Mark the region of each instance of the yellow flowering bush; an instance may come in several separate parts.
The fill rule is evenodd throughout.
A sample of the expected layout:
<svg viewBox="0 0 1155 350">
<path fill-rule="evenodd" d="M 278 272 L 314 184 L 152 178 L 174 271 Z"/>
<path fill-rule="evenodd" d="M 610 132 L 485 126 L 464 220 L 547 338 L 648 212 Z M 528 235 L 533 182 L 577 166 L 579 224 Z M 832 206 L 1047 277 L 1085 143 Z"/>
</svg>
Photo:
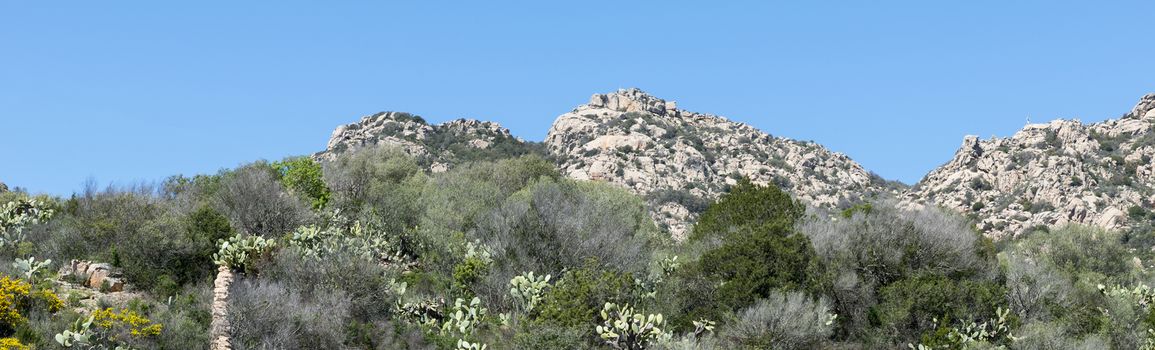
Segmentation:
<svg viewBox="0 0 1155 350">
<path fill-rule="evenodd" d="M 26 320 L 24 313 L 32 309 L 37 309 L 55 312 L 63 308 L 63 303 L 49 288 L 38 291 L 32 291 L 32 286 L 26 282 L 3 275 L 0 279 L 0 336 L 7 335 Z"/>
<path fill-rule="evenodd" d="M 95 310 L 92 314 L 94 325 L 109 332 L 109 336 L 110 340 L 115 340 L 116 334 L 123 333 L 129 334 L 133 337 L 139 338 L 156 336 L 160 334 L 163 328 L 162 324 L 157 324 L 146 318 L 130 310 L 122 310 L 118 312 L 114 312 L 111 308 L 100 310 Z"/>
<path fill-rule="evenodd" d="M 18 340 L 14 338 L 0 338 L 0 350 L 27 350 L 31 349 L 28 346 L 24 345 Z"/>
<path fill-rule="evenodd" d="M 0 330 L 7 328 L 14 328 L 14 326 L 24 322 L 25 318 L 21 315 L 20 311 L 28 308 L 31 302 L 29 294 L 30 285 L 21 281 L 12 279 L 7 276 L 0 278 Z"/>
</svg>

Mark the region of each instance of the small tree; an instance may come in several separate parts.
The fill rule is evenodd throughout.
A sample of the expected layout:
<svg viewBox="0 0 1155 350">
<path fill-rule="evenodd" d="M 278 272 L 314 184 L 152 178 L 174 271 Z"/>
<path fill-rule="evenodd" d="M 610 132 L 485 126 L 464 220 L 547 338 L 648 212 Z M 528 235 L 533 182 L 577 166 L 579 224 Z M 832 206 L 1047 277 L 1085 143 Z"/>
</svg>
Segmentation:
<svg viewBox="0 0 1155 350">
<path fill-rule="evenodd" d="M 330 198 L 330 192 L 323 179 L 323 174 L 321 165 L 309 157 L 301 157 L 289 158 L 271 164 L 282 185 L 292 193 L 308 199 L 314 209 L 324 208 Z"/>
<path fill-rule="evenodd" d="M 808 238 L 793 231 L 794 222 L 804 213 L 804 207 L 784 192 L 775 187 L 755 185 L 744 179 L 708 208 L 695 228 L 692 240 L 712 248 L 704 252 L 699 259 L 681 271 L 683 279 L 704 279 L 700 284 L 710 290 L 685 290 L 678 293 L 712 293 L 714 297 L 707 300 L 688 294 L 683 299 L 693 303 L 683 307 L 689 310 L 675 321 L 679 327 L 688 327 L 690 320 L 702 318 L 719 319 L 726 313 L 746 307 L 758 299 L 765 298 L 785 290 L 805 288 L 814 291 L 820 290 L 824 284 L 821 279 L 822 268 Z"/>
</svg>

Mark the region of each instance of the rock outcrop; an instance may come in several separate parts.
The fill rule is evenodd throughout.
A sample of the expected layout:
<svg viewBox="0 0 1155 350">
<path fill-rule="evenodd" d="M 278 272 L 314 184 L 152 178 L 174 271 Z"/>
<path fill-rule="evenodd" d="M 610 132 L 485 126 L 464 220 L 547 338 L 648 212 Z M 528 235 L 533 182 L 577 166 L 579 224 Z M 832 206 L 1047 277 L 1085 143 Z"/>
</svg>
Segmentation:
<svg viewBox="0 0 1155 350">
<path fill-rule="evenodd" d="M 78 284 L 88 288 L 96 289 L 106 292 L 122 292 L 125 288 L 125 280 L 121 271 L 106 263 L 96 263 L 88 261 L 73 259 L 69 265 L 63 266 L 59 272 L 60 277 L 78 280 Z"/>
<path fill-rule="evenodd" d="M 915 203 L 937 205 L 957 210 L 975 218 L 981 231 L 993 237 L 1013 236 L 1038 226 L 1058 226 L 1070 223 L 1095 225 L 1110 229 L 1123 228 L 1155 215 L 1149 214 L 1155 200 L 1155 166 L 1151 163 L 1155 153 L 1155 94 L 1145 95 L 1131 111 L 1120 118 L 1092 124 L 1084 124 L 1077 120 L 1057 120 L 1043 124 L 1029 124 L 1011 137 L 982 140 L 974 136 L 967 136 L 951 161 L 931 172 L 907 194 L 906 199 Z"/>
<path fill-rule="evenodd" d="M 843 154 L 830 151 L 815 143 L 773 136 L 748 125 L 717 116 L 680 110 L 674 102 L 657 98 L 637 89 L 627 89 L 608 94 L 594 94 L 588 103 L 558 117 L 550 129 L 545 142 L 547 149 L 559 162 L 558 166 L 563 175 L 576 179 L 607 181 L 646 197 L 654 219 L 677 239 L 684 237 L 689 224 L 704 206 L 743 176 L 758 184 L 775 184 L 812 206 L 843 207 L 876 194 L 898 190 Z"/>
<path fill-rule="evenodd" d="M 419 162 L 433 171 L 442 171 L 455 164 L 472 160 L 515 156 L 531 152 L 532 145 L 511 135 L 509 130 L 496 123 L 466 119 L 459 119 L 432 126 L 419 116 L 401 112 L 382 112 L 361 118 L 359 122 L 340 126 L 332 133 L 326 150 L 315 155 L 319 160 L 330 160 L 345 152 L 364 147 L 387 145 L 398 147 L 416 158 Z"/>
<path fill-rule="evenodd" d="M 983 140 L 969 135 L 951 161 L 930 173 L 914 189 L 881 179 L 842 153 L 832 152 L 815 143 L 774 136 L 726 118 L 678 109 L 674 102 L 657 98 L 635 88 L 591 96 L 590 101 L 557 118 L 542 145 L 523 141 L 495 123 L 461 119 L 433 126 L 408 113 L 391 112 L 375 114 L 335 129 L 326 151 L 314 155 L 322 161 L 356 148 L 390 144 L 403 149 L 434 173 L 470 160 L 488 160 L 539 152 L 557 161 L 559 172 L 573 179 L 606 181 L 645 197 L 655 221 L 677 238 L 683 237 L 698 213 L 739 178 L 746 177 L 756 183 L 777 185 L 810 205 L 837 209 L 882 194 L 897 194 L 909 205 L 935 205 L 957 210 L 974 218 L 980 230 L 993 237 L 1014 235 L 1037 226 L 1057 226 L 1069 223 L 1096 225 L 1111 229 L 1133 227 L 1136 221 L 1155 219 L 1155 168 L 1151 161 L 1155 154 L 1155 94 L 1144 96 L 1131 112 L 1118 119 L 1088 125 L 1072 119 L 1029 125 L 1011 137 Z"/>
</svg>

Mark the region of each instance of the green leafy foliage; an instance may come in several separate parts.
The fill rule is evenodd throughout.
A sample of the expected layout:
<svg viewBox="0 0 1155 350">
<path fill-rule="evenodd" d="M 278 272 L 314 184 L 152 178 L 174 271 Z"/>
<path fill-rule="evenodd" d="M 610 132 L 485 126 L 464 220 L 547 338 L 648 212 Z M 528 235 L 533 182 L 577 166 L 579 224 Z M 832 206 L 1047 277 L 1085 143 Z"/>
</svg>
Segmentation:
<svg viewBox="0 0 1155 350">
<path fill-rule="evenodd" d="M 916 342 L 923 333 L 932 332 L 938 328 L 940 320 L 971 320 L 988 319 L 995 316 L 998 305 L 1002 305 L 1005 295 L 1001 285 L 991 282 L 967 280 L 956 281 L 943 276 L 915 276 L 897 281 L 882 288 L 879 292 L 879 304 L 871 310 L 881 328 L 891 330 L 893 338 Z"/>
<path fill-rule="evenodd" d="M 271 165 L 283 186 L 290 192 L 303 197 L 309 200 L 313 209 L 320 209 L 325 207 L 331 194 L 323 179 L 322 166 L 310 157 L 295 157 L 272 163 Z"/>
<path fill-rule="evenodd" d="M 597 321 L 598 312 L 606 302 L 621 303 L 637 303 L 635 280 L 631 276 L 612 270 L 604 269 L 591 260 L 580 268 L 568 271 L 551 287 L 545 292 L 539 309 L 540 313 L 538 320 L 553 325 L 575 327 Z"/>
<path fill-rule="evenodd" d="M 919 301 L 916 291 L 937 285 L 954 287 L 958 284 L 979 291 L 988 291 L 998 284 L 998 272 L 993 250 L 961 217 L 932 209 L 906 210 L 898 208 L 895 203 L 883 201 L 871 205 L 872 210 L 852 212 L 849 218 L 830 220 L 817 216 L 801 221 L 797 228 L 809 237 L 826 268 L 825 275 L 829 282 L 824 293 L 830 296 L 839 319 L 835 336 L 863 340 L 878 336 L 881 326 L 890 340 L 901 339 L 915 343 L 920 335 L 935 328 L 932 318 L 944 316 L 938 312 L 956 312 L 961 319 L 990 316 L 999 304 L 967 304 L 972 302 L 993 301 L 989 298 L 968 299 L 962 294 L 937 295 L 935 300 Z M 964 308 L 960 310 L 946 310 L 942 303 Z M 913 310 L 908 306 L 929 308 L 925 310 Z M 919 304 L 931 301 L 940 304 Z"/>
<path fill-rule="evenodd" d="M 742 179 L 716 202 L 710 205 L 695 224 L 691 240 L 698 240 L 711 237 L 722 237 L 740 227 L 747 227 L 760 232 L 788 230 L 793 227 L 794 223 L 805 211 L 805 207 L 787 194 L 775 187 L 755 185 L 747 179 Z"/>
<path fill-rule="evenodd" d="M 163 326 L 163 333 L 132 343 L 141 348 L 202 348 L 208 344 L 210 282 L 217 263 L 243 271 L 231 290 L 229 319 L 233 326 L 234 348 L 332 349 L 585 349 L 608 348 L 638 349 L 981 348 L 1141 348 L 1155 343 L 1155 293 L 1150 292 L 1151 234 L 1140 224 L 1123 233 L 1078 227 L 1052 228 L 995 243 L 978 235 L 965 218 L 932 208 L 912 209 L 886 199 L 829 212 L 805 206 L 780 189 L 740 180 L 712 204 L 679 190 L 651 194 L 646 200 L 610 184 L 563 179 L 550 161 L 521 149 L 496 149 L 494 154 L 457 149 L 455 140 L 433 138 L 458 161 L 445 172 L 428 172 L 422 160 L 390 147 L 358 149 L 321 164 L 305 157 L 249 164 L 214 174 L 170 177 L 159 189 L 144 185 L 97 190 L 92 186 L 69 199 L 35 198 L 36 204 L 23 193 L 3 193 L 4 203 L 24 201 L 50 216 L 20 205 L 5 207 L 5 232 L 22 234 L 0 256 L 17 264 L 0 264 L 0 272 L 27 280 L 50 279 L 41 261 L 94 260 L 120 267 L 141 299 L 123 308 Z M 74 294 L 63 311 L 22 308 L 20 324 L 4 329 L 0 336 L 38 349 L 59 347 L 54 335 L 81 345 L 86 318 L 67 309 L 85 307 Z M 678 202 L 702 214 L 687 242 L 674 242 L 653 224 L 647 204 Z M 1134 208 L 1127 213 L 1135 221 L 1150 217 L 1148 209 Z M 1029 212 L 1040 206 L 1022 202 Z"/>
<path fill-rule="evenodd" d="M 675 325 L 685 329 L 693 319 L 721 319 L 724 314 L 744 308 L 761 298 L 765 298 L 785 290 L 820 290 L 824 284 L 821 262 L 816 255 L 808 237 L 794 232 L 793 226 L 804 211 L 802 205 L 777 188 L 755 185 L 746 180 L 741 181 L 707 209 L 694 229 L 693 240 L 707 243 L 708 247 L 698 259 L 680 272 L 684 277 L 679 280 L 684 284 L 697 286 L 678 291 L 686 295 L 683 301 L 693 301 L 683 306 L 685 313 L 675 319 Z M 694 294 L 714 296 L 707 300 L 692 300 Z M 698 278 L 702 282 L 691 282 Z"/>
</svg>

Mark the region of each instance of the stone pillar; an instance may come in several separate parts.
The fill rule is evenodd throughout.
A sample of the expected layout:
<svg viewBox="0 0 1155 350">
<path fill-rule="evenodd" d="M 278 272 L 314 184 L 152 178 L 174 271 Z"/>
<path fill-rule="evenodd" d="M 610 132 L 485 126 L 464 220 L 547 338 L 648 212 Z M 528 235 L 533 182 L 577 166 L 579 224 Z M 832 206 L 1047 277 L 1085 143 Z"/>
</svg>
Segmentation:
<svg viewBox="0 0 1155 350">
<path fill-rule="evenodd" d="M 212 317 L 210 330 L 211 350 L 231 350 L 230 339 L 230 328 L 228 318 L 227 308 L 229 291 L 230 286 L 234 279 L 232 271 L 226 266 L 220 266 L 214 282 L 213 297 L 213 301 L 211 307 L 211 313 Z"/>
</svg>

